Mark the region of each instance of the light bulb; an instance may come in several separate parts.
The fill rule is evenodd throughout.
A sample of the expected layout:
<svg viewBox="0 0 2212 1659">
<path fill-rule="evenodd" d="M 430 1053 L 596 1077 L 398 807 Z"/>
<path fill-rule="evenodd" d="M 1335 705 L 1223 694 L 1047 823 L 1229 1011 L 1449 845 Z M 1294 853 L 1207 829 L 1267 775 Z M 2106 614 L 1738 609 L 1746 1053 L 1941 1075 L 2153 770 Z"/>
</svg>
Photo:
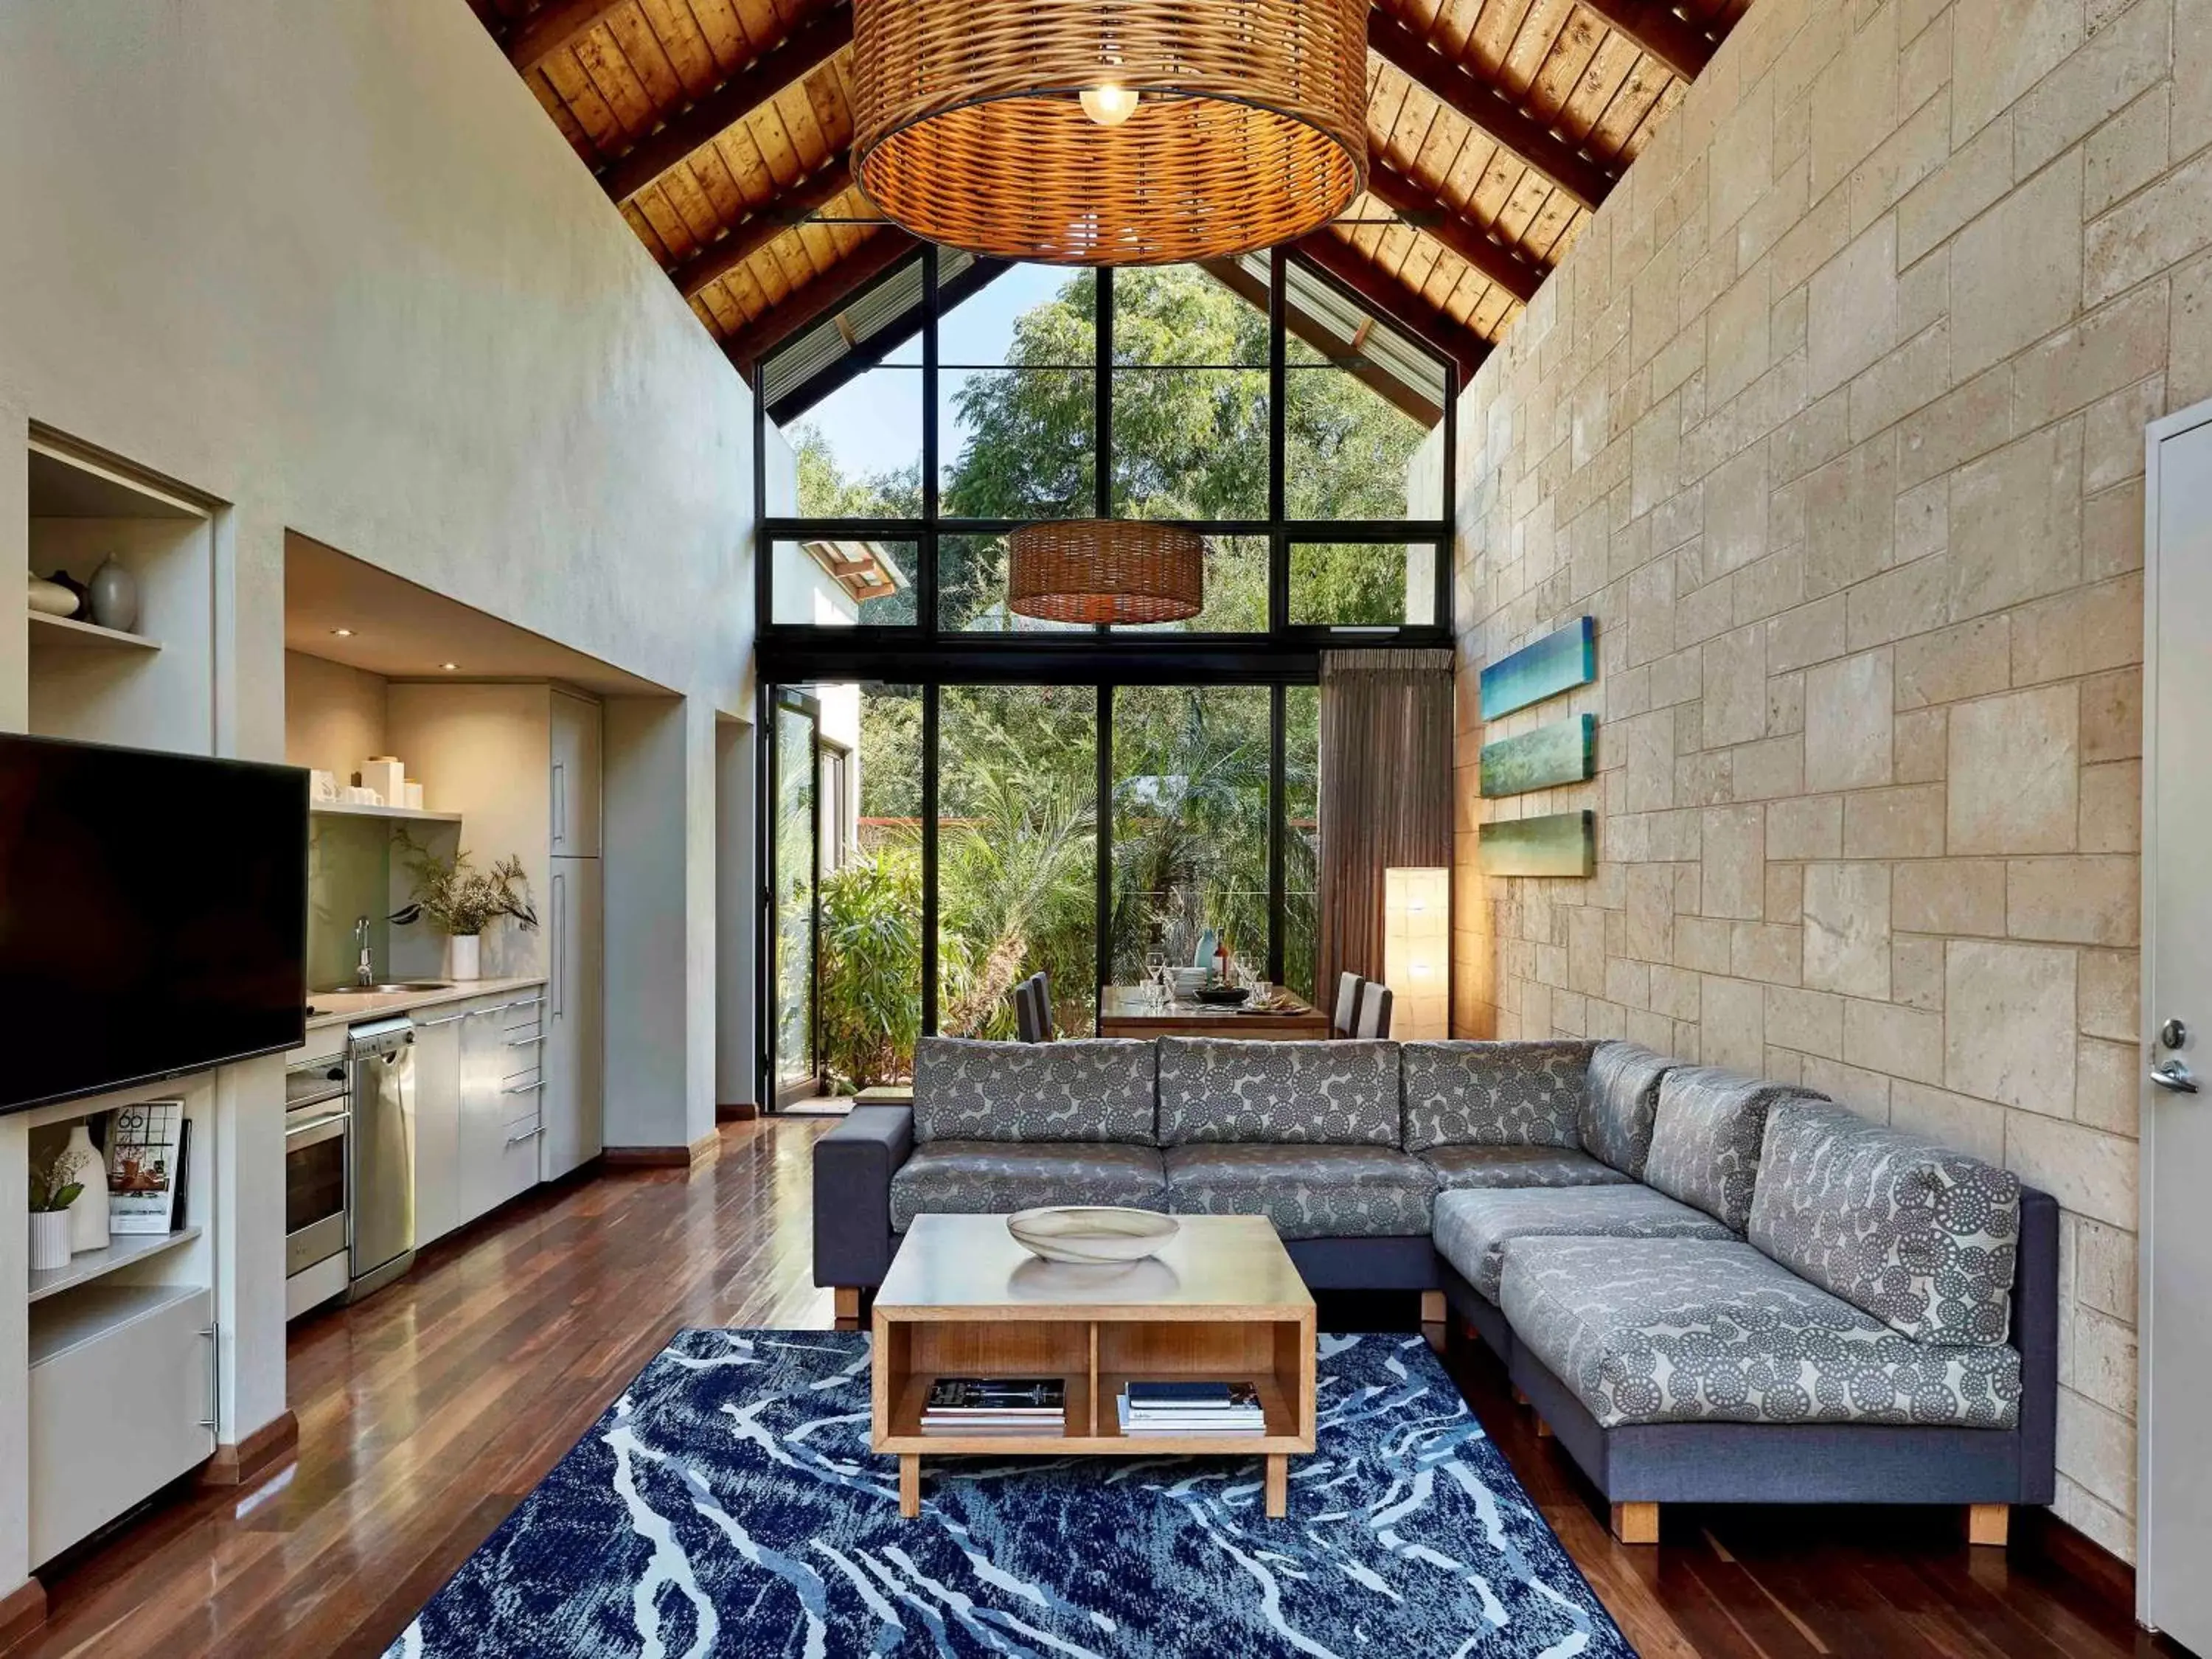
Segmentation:
<svg viewBox="0 0 2212 1659">
<path fill-rule="evenodd" d="M 1096 124 L 1107 128 L 1118 127 L 1128 120 L 1138 106 L 1140 96 L 1137 90 L 1115 84 L 1109 83 L 1081 89 L 1079 100 L 1086 115 Z"/>
</svg>

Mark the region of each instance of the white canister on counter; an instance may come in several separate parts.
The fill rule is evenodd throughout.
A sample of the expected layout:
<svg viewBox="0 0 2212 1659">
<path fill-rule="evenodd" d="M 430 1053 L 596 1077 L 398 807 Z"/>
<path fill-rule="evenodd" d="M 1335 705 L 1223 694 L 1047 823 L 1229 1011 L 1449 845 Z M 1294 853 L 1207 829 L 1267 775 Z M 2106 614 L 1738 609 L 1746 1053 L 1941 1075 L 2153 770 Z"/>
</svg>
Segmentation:
<svg viewBox="0 0 2212 1659">
<path fill-rule="evenodd" d="M 360 776 L 360 784 L 376 792 L 382 804 L 398 806 L 404 802 L 406 787 L 404 765 L 398 758 L 387 756 L 372 756 L 364 763 Z"/>
</svg>

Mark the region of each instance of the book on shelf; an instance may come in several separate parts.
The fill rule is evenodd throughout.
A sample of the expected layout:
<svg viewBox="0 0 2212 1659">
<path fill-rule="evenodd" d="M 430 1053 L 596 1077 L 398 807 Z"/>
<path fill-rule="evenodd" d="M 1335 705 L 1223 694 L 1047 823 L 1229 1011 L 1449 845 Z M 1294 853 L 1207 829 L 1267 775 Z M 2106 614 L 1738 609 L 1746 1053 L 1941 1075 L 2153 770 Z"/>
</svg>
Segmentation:
<svg viewBox="0 0 2212 1659">
<path fill-rule="evenodd" d="M 1118 1419 L 1124 1434 L 1179 1436 L 1260 1436 L 1266 1432 L 1264 1412 L 1256 1385 L 1249 1382 L 1132 1382 L 1126 1384 L 1115 1399 Z"/>
<path fill-rule="evenodd" d="M 1018 1436 L 1056 1431 L 1062 1419 L 1066 1404 L 1065 1379 L 942 1377 L 932 1385 L 920 1423 L 923 1433 Z"/>
<path fill-rule="evenodd" d="M 167 1234 L 185 1224 L 183 1164 L 189 1127 L 182 1099 L 139 1101 L 109 1114 L 106 1158 L 110 1198 L 110 1231 L 118 1235 Z"/>
</svg>

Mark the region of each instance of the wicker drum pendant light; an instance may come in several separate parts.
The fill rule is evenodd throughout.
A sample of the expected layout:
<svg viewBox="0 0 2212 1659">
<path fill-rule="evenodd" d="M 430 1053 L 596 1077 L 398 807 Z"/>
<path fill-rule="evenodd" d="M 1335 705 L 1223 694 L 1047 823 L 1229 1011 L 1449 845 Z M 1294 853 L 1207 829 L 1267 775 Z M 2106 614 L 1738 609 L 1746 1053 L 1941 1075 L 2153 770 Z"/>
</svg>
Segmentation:
<svg viewBox="0 0 2212 1659">
<path fill-rule="evenodd" d="M 1011 534 L 1007 605 L 1017 613 L 1045 620 L 1091 625 L 1156 623 L 1193 617 L 1203 610 L 1204 538 L 1195 532 L 1173 526 L 1134 521 L 1080 520 L 1034 524 Z"/>
<path fill-rule="evenodd" d="M 919 237 L 983 255 L 1060 264 L 1156 264 L 1231 256 L 1299 237 L 1338 216 L 1364 187 L 1367 0 L 854 0 L 855 167 L 865 192 L 890 218 Z"/>
</svg>

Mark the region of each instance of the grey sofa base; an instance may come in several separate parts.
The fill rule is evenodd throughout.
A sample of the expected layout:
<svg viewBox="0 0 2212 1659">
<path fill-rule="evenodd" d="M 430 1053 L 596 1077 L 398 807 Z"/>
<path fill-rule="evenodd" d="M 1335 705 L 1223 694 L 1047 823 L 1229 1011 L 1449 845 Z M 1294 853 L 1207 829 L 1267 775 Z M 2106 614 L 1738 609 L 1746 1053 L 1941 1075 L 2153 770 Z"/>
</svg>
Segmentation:
<svg viewBox="0 0 2212 1659">
<path fill-rule="evenodd" d="M 1284 1240 L 1285 1249 L 1310 1291 L 1426 1291 L 1437 1288 L 1442 1263 L 1427 1234 L 1416 1237 L 1358 1237 Z"/>
<path fill-rule="evenodd" d="M 1501 1309 L 1481 1295 L 1450 1263 L 1437 1255 L 1437 1271 L 1449 1311 L 1472 1325 L 1481 1340 L 1503 1364 L 1510 1366 L 1516 1347 L 1514 1334 Z"/>
<path fill-rule="evenodd" d="M 1468 1316 L 1506 1364 L 1508 1376 L 1587 1476 L 1611 1503 L 1664 1503 L 2050 1504 L 2055 1495 L 2055 1433 L 2057 1383 L 2057 1299 L 2058 1207 L 2050 1194 L 2023 1188 L 2013 1339 L 2022 1358 L 2022 1395 L 2018 1424 L 2011 1430 L 1860 1424 L 1677 1423 L 1601 1426 L 1562 1380 L 1514 1337 L 1501 1312 L 1447 1264 L 1440 1268 L 1449 1305 Z"/>
</svg>

